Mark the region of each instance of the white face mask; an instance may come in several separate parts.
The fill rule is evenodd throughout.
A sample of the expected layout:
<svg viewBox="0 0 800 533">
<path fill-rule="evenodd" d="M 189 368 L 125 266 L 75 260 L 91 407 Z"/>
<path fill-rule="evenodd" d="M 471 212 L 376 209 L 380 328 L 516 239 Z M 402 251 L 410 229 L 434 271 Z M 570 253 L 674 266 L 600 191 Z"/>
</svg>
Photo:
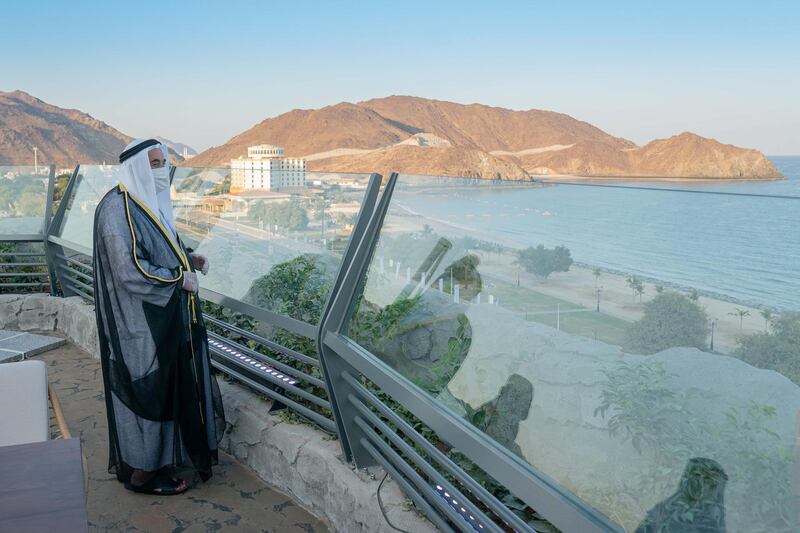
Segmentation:
<svg viewBox="0 0 800 533">
<path fill-rule="evenodd" d="M 168 189 L 170 185 L 169 178 L 169 170 L 167 166 L 157 168 L 150 168 L 153 174 L 155 186 L 156 193 L 159 193 L 164 190 Z"/>
</svg>

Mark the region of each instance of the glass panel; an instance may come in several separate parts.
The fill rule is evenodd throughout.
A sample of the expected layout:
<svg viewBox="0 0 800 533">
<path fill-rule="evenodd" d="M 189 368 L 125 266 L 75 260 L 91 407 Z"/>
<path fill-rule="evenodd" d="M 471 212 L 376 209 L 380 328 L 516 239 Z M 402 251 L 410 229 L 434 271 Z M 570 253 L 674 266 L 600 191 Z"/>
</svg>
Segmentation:
<svg viewBox="0 0 800 533">
<path fill-rule="evenodd" d="M 304 187 L 273 190 L 231 188 L 231 169 L 187 168 L 178 167 L 173 182 L 173 195 L 176 223 L 186 244 L 209 257 L 211 266 L 209 275 L 201 279 L 202 287 L 262 308 L 313 324 L 318 322 L 366 190 L 369 175 L 360 174 L 307 173 Z"/>
<path fill-rule="evenodd" d="M 0 235 L 41 235 L 43 231 L 43 225 L 47 195 L 47 188 L 49 176 L 49 166 L 39 165 L 37 169 L 33 166 L 0 166 Z"/>
<path fill-rule="evenodd" d="M 93 225 L 95 209 L 106 193 L 119 183 L 119 165 L 81 165 L 72 194 L 66 209 L 65 215 L 60 227 L 56 229 L 55 234 L 63 239 L 90 249 L 92 248 Z"/>
<path fill-rule="evenodd" d="M 172 192 L 176 225 L 186 245 L 208 256 L 212 266 L 208 276 L 201 278 L 201 286 L 227 296 L 316 325 L 327 297 L 365 192 L 369 176 L 361 174 L 308 173 L 304 187 L 269 191 L 257 189 L 231 190 L 230 169 L 177 167 L 173 181 Z M 55 234 L 71 242 L 91 249 L 94 211 L 101 198 L 119 182 L 119 166 L 82 165 L 63 222 Z"/>
<path fill-rule="evenodd" d="M 797 531 L 799 485 L 791 477 L 800 453 L 796 446 L 800 416 L 800 296 L 800 199 L 705 194 L 608 186 L 594 187 L 402 176 L 398 183 L 366 278 L 364 291 L 349 324 L 349 336 L 506 448 L 629 531 L 650 520 L 651 530 L 723 531 L 722 519 L 730 531 Z M 800 174 L 785 170 L 788 188 L 800 182 Z"/>
</svg>

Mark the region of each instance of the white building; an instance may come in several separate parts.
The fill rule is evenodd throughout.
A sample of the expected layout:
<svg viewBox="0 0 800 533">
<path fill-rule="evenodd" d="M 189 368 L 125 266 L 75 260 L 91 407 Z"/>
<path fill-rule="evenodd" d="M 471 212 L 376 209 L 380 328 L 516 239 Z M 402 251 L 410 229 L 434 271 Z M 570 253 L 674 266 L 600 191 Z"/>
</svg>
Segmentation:
<svg viewBox="0 0 800 533">
<path fill-rule="evenodd" d="M 261 189 L 266 190 L 273 190 L 287 188 L 305 187 L 306 173 L 306 160 L 301 158 L 285 158 L 283 147 L 263 144 L 249 147 L 247 157 L 241 157 L 231 160 L 231 190 Z"/>
</svg>

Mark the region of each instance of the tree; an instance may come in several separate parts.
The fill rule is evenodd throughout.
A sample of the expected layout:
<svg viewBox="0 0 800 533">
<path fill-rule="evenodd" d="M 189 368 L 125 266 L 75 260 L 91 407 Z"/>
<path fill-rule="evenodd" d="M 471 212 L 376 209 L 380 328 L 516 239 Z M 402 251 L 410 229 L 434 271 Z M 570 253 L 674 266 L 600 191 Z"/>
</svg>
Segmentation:
<svg viewBox="0 0 800 533">
<path fill-rule="evenodd" d="M 779 372 L 797 384 L 800 384 L 800 313 L 786 313 L 772 320 L 770 332 L 758 332 L 751 335 L 740 336 L 734 355 L 755 367 L 773 370 Z"/>
<path fill-rule="evenodd" d="M 325 217 L 326 217 L 325 210 L 328 206 L 324 197 L 320 196 L 316 196 L 309 202 L 309 206 L 313 213 L 313 218 L 315 221 L 322 222 Z"/>
<path fill-rule="evenodd" d="M 640 281 L 639 281 L 634 289 L 635 293 L 638 295 L 640 303 L 642 300 L 643 294 L 645 293 L 645 289 L 644 284 Z"/>
<path fill-rule="evenodd" d="M 231 185 L 231 175 L 229 174 L 223 178 L 223 180 L 212 187 L 209 192 L 209 195 L 215 195 L 226 194 L 230 193 Z"/>
<path fill-rule="evenodd" d="M 26 190 L 19 198 L 15 206 L 16 214 L 20 216 L 43 216 L 45 209 L 44 195 Z"/>
<path fill-rule="evenodd" d="M 772 311 L 768 309 L 763 309 L 760 314 L 765 320 L 765 332 L 769 331 L 770 324 L 774 317 L 774 315 Z"/>
<path fill-rule="evenodd" d="M 645 291 L 644 283 L 635 275 L 633 276 L 629 276 L 626 280 L 627 285 L 631 288 L 635 299 L 638 294 L 640 302 Z"/>
<path fill-rule="evenodd" d="M 268 203 L 261 201 L 255 203 L 248 209 L 248 216 L 254 219 L 262 222 L 269 227 L 277 226 L 283 228 L 296 230 L 297 229 L 305 229 L 308 225 L 309 221 L 307 211 L 299 201 L 294 199 L 287 202 L 273 203 Z"/>
<path fill-rule="evenodd" d="M 555 272 L 567 272 L 573 262 L 569 249 L 562 245 L 556 247 L 552 249 L 547 249 L 543 245 L 539 245 L 535 248 L 531 247 L 518 252 L 518 262 L 526 271 L 545 279 L 551 274 Z"/>
<path fill-rule="evenodd" d="M 626 335 L 625 350 L 647 354 L 655 353 L 673 347 L 695 347 L 701 349 L 705 347 L 708 328 L 708 317 L 701 307 L 684 295 L 674 291 L 664 291 L 645 304 L 643 318 L 631 325 Z"/>
<path fill-rule="evenodd" d="M 749 310 L 742 309 L 737 307 L 734 312 L 729 312 L 728 315 L 731 316 L 738 317 L 740 321 L 740 332 L 743 327 L 743 319 L 751 314 Z"/>
<path fill-rule="evenodd" d="M 333 213 L 332 217 L 335 223 L 339 225 L 346 226 L 354 224 L 358 213 L 348 213 L 339 211 L 334 213 Z"/>
<path fill-rule="evenodd" d="M 71 174 L 66 173 L 55 176 L 54 187 L 53 199 L 54 203 L 54 208 L 56 207 L 62 198 L 68 184 Z"/>
</svg>

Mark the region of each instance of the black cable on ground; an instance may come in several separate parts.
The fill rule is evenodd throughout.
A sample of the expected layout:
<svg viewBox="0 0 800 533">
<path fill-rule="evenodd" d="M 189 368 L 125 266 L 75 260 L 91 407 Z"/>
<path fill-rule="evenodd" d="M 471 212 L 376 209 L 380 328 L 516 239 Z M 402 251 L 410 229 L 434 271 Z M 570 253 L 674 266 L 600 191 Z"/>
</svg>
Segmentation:
<svg viewBox="0 0 800 533">
<path fill-rule="evenodd" d="M 383 485 L 388 476 L 388 471 L 382 479 L 378 487 L 376 492 L 379 508 L 385 520 L 390 527 L 397 531 L 404 533 L 410 533 L 410 532 L 401 528 L 396 527 L 389 519 L 384 508 L 380 492 Z"/>
</svg>

